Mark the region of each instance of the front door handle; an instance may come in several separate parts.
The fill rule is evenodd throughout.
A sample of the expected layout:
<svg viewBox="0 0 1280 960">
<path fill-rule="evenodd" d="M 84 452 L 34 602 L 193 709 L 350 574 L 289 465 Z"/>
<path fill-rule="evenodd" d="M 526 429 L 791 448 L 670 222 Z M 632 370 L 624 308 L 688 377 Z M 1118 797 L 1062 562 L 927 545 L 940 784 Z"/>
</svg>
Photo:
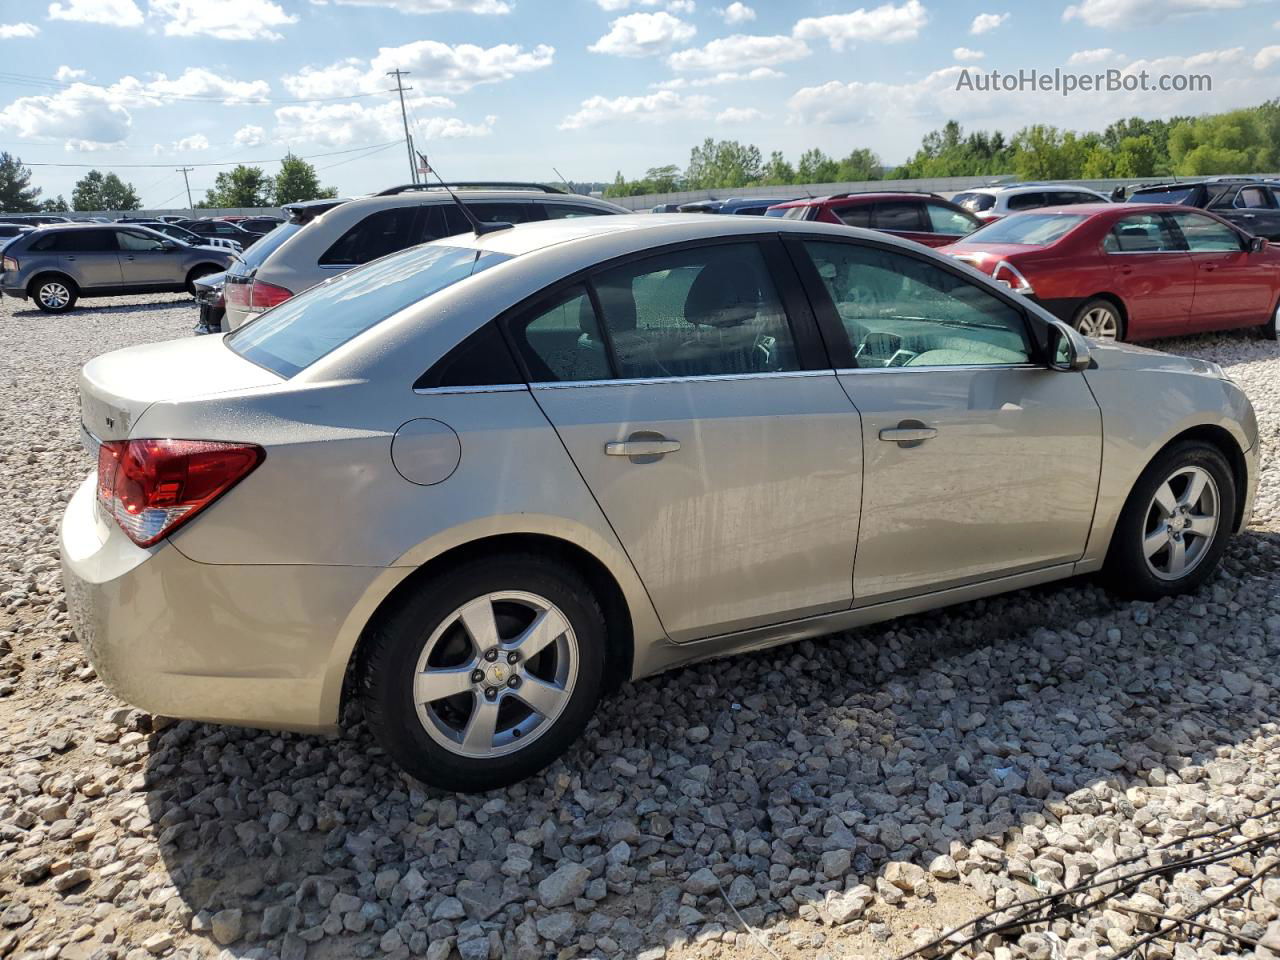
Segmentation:
<svg viewBox="0 0 1280 960">
<path fill-rule="evenodd" d="M 680 442 L 653 431 L 635 431 L 623 441 L 606 442 L 604 449 L 605 454 L 609 456 L 624 456 L 629 458 L 632 463 L 651 463 L 661 459 L 664 455 L 679 451 L 681 447 Z"/>
<path fill-rule="evenodd" d="M 927 440 L 935 438 L 938 432 L 935 428 L 929 427 L 917 420 L 904 420 L 895 428 L 884 428 L 879 433 L 879 440 L 896 443 L 903 448 L 909 448 L 918 446 Z"/>
</svg>

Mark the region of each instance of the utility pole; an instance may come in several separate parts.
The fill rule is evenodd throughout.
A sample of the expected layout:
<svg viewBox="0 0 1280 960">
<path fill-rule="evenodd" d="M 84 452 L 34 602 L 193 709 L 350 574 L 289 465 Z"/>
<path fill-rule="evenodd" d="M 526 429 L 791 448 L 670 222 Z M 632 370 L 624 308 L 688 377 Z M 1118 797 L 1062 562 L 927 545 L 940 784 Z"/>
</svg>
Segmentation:
<svg viewBox="0 0 1280 960">
<path fill-rule="evenodd" d="M 417 174 L 413 148 L 409 132 L 404 96 L 405 90 L 412 90 L 412 87 L 404 87 L 402 83 L 402 77 L 408 76 L 409 72 L 398 68 L 392 71 L 388 71 L 386 75 L 395 77 L 397 85 L 396 91 L 399 95 L 406 144 L 410 166 L 411 182 L 415 184 L 419 183 Z"/>
<path fill-rule="evenodd" d="M 189 210 L 194 214 L 194 207 L 190 190 L 188 174 L 195 169 L 191 167 L 185 167 L 181 168 L 177 168 L 177 172 L 181 172 L 184 177 L 184 182 L 186 186 L 186 191 L 188 199 Z"/>
</svg>

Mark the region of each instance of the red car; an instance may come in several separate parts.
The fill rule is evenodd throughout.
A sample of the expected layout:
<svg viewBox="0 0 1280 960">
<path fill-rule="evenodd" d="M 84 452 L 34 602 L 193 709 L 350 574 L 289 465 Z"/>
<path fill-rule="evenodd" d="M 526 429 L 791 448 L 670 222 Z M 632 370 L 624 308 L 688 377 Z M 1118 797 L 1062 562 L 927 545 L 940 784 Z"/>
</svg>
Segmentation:
<svg viewBox="0 0 1280 960">
<path fill-rule="evenodd" d="M 1214 215 L 1194 208 L 1161 204 L 1107 204 L 1100 203 L 1045 208 L 1009 216 L 941 250 L 1031 298 L 1087 336 L 1103 339 L 1139 340 L 1211 330 L 1256 326 L 1274 340 L 1280 301 L 1280 251 Z"/>
<path fill-rule="evenodd" d="M 983 222 L 975 215 L 935 194 L 871 192 L 802 199 L 779 204 L 769 208 L 764 215 L 869 228 L 892 234 L 933 247 L 944 246 L 977 229 Z"/>
</svg>

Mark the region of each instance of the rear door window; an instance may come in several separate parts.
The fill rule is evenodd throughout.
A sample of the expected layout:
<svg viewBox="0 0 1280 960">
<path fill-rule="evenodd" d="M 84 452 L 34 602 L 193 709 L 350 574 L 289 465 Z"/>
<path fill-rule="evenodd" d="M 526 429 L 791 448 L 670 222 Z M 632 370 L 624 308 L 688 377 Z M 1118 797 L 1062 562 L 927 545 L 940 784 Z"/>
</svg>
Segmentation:
<svg viewBox="0 0 1280 960">
<path fill-rule="evenodd" d="M 419 242 L 427 242 L 468 232 L 472 229 L 461 211 L 452 202 L 431 204 L 424 207 L 421 223 Z"/>
<path fill-rule="evenodd" d="M 924 217 L 923 204 L 917 201 L 885 201 L 873 205 L 873 226 L 878 230 L 905 232 L 929 232 L 929 227 Z"/>
<path fill-rule="evenodd" d="M 1109 253 L 1129 254 L 1134 253 L 1168 253 L 1186 251 L 1181 240 L 1172 229 L 1166 217 L 1160 214 L 1138 214 L 1120 218 L 1104 240 L 1104 250 Z"/>
<path fill-rule="evenodd" d="M 520 223 L 544 219 L 542 205 L 526 201 L 469 202 L 463 201 L 481 222 L 493 222 Z"/>
<path fill-rule="evenodd" d="M 964 236 L 971 232 L 980 225 L 976 218 L 969 214 L 952 209 L 939 203 L 930 202 L 925 204 L 930 223 L 932 233 L 950 236 Z"/>
<path fill-rule="evenodd" d="M 848 226 L 868 228 L 871 226 L 871 204 L 858 204 L 841 207 L 833 207 L 832 212 L 841 222 Z M 804 210 L 804 207 L 790 209 Z M 789 209 L 787 215 L 791 214 Z"/>
<path fill-rule="evenodd" d="M 1262 208 L 1266 209 L 1271 207 L 1268 197 L 1268 191 L 1261 187 L 1245 187 L 1239 191 L 1234 204 L 1237 208 L 1244 208 L 1249 209 Z"/>
<path fill-rule="evenodd" d="M 610 214 L 612 211 L 579 204 L 567 203 L 543 203 L 543 208 L 546 219 L 565 219 L 596 216 Z"/>
<path fill-rule="evenodd" d="M 1008 210 L 1013 211 L 1033 209 L 1048 205 L 1049 201 L 1046 194 L 1042 192 L 1032 192 L 1030 193 L 1016 194 L 1009 196 L 1007 204 Z"/>
<path fill-rule="evenodd" d="M 410 246 L 417 241 L 413 234 L 413 224 L 420 210 L 419 206 L 405 206 L 380 210 L 368 215 L 350 228 L 320 257 L 318 264 L 325 265 L 351 266 L 367 263 Z"/>
</svg>

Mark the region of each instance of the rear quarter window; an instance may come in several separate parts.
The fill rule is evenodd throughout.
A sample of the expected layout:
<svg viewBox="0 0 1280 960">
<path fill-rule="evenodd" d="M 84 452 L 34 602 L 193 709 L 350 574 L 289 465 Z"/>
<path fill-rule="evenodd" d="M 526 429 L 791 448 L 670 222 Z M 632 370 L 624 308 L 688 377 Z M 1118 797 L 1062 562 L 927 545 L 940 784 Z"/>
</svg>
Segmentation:
<svg viewBox="0 0 1280 960">
<path fill-rule="evenodd" d="M 415 242 L 412 232 L 413 221 L 420 208 L 415 205 L 380 210 L 367 215 L 341 235 L 319 258 L 318 264 L 348 266 L 364 264 L 403 249 Z"/>
</svg>

